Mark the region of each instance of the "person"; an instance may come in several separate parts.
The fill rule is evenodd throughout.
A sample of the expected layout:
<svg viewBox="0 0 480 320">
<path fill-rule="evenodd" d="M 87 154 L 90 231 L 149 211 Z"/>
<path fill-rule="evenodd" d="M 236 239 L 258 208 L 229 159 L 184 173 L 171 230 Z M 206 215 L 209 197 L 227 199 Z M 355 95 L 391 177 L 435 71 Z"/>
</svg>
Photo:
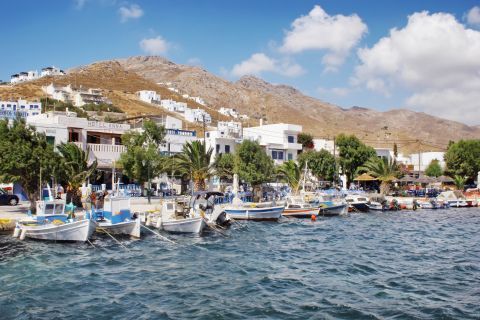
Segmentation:
<svg viewBox="0 0 480 320">
<path fill-rule="evenodd" d="M 62 185 L 58 184 L 60 185 L 57 185 L 56 194 L 56 199 L 61 199 L 62 193 L 64 193 L 64 189 L 63 189 Z"/>
</svg>

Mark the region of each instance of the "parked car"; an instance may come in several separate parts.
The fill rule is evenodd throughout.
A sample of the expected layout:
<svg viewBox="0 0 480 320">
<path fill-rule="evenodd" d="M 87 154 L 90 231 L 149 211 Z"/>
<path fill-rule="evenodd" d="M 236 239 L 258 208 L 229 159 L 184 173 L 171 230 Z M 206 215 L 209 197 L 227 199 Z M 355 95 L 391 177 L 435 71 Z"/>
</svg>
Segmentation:
<svg viewBox="0 0 480 320">
<path fill-rule="evenodd" d="M 18 204 L 19 200 L 18 196 L 9 194 L 4 190 L 2 189 L 0 189 L 0 205 L 10 205 L 14 206 Z"/>
</svg>

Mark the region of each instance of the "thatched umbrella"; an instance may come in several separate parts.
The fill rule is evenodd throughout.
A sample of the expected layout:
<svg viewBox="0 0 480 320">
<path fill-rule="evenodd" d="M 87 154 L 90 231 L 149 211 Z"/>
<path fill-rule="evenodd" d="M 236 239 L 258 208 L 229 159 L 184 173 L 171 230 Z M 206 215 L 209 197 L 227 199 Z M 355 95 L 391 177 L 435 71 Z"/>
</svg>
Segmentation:
<svg viewBox="0 0 480 320">
<path fill-rule="evenodd" d="M 444 175 L 437 177 L 437 181 L 441 183 L 454 183 L 454 179 L 453 179 L 450 177 Z"/>
<path fill-rule="evenodd" d="M 361 174 L 363 175 L 358 176 L 353 180 L 356 181 L 364 182 L 368 181 L 373 181 L 377 180 L 377 179 L 373 177 L 366 173 Z"/>
</svg>

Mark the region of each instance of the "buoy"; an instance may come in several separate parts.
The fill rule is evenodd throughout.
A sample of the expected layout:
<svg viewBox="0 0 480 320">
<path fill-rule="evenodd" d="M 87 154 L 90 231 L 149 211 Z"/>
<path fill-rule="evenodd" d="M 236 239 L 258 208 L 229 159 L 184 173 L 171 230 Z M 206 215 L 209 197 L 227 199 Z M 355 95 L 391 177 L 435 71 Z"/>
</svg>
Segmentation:
<svg viewBox="0 0 480 320">
<path fill-rule="evenodd" d="M 20 234 L 20 238 L 18 239 L 23 240 L 24 240 L 26 236 L 27 231 L 26 229 L 22 229 Z"/>
<path fill-rule="evenodd" d="M 14 230 L 13 236 L 14 238 L 18 238 L 20 234 L 21 229 L 20 228 L 17 224 Z"/>
<path fill-rule="evenodd" d="M 311 220 L 314 221 L 316 221 L 316 215 L 312 214 L 311 216 Z"/>
</svg>

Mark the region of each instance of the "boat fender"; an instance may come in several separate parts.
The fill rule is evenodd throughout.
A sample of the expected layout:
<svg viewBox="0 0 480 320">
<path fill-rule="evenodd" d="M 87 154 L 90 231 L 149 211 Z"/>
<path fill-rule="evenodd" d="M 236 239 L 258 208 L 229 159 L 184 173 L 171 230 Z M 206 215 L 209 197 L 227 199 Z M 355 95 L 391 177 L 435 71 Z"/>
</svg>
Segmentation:
<svg viewBox="0 0 480 320">
<path fill-rule="evenodd" d="M 27 231 L 26 229 L 22 229 L 20 235 L 19 239 L 22 240 L 24 240 L 26 236 Z"/>
<path fill-rule="evenodd" d="M 147 217 L 145 225 L 148 227 L 148 226 L 152 226 L 152 221 L 151 214 L 148 214 Z"/>
<path fill-rule="evenodd" d="M 14 230 L 13 236 L 14 238 L 18 238 L 20 234 L 21 229 L 19 225 L 17 223 L 16 226 Z"/>
<path fill-rule="evenodd" d="M 158 229 L 161 229 L 162 225 L 162 217 L 160 214 L 157 219 L 156 226 L 154 226 Z"/>
</svg>

